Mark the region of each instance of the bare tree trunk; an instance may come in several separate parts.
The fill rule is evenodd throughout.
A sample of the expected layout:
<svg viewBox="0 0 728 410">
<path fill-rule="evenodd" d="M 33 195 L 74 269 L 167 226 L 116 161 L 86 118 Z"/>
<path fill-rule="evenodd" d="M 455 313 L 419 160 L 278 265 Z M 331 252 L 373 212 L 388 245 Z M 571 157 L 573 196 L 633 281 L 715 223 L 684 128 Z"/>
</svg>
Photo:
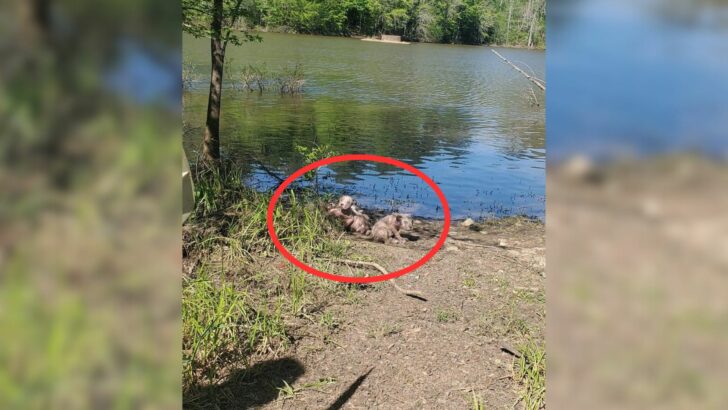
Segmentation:
<svg viewBox="0 0 728 410">
<path fill-rule="evenodd" d="M 532 17 L 531 23 L 529 28 L 529 32 L 527 45 L 530 49 L 533 45 L 532 40 L 533 36 L 533 32 L 535 20 L 535 17 Z"/>
<path fill-rule="evenodd" d="M 220 157 L 220 149 L 219 130 L 221 101 L 225 47 L 222 38 L 223 0 L 214 0 L 213 9 L 211 48 L 211 59 L 212 65 L 206 124 L 203 142 L 203 151 L 205 160 L 209 162 L 216 162 Z"/>
<path fill-rule="evenodd" d="M 535 31 L 535 27 L 537 23 L 540 12 L 541 6 L 537 3 L 533 9 L 531 15 L 531 20 L 529 29 L 528 42 L 528 46 L 529 48 L 533 47 L 533 38 Z"/>
<path fill-rule="evenodd" d="M 509 45 L 509 40 L 510 30 L 511 20 L 513 8 L 513 0 L 509 0 L 509 9 L 507 22 L 506 39 L 506 45 Z"/>
</svg>

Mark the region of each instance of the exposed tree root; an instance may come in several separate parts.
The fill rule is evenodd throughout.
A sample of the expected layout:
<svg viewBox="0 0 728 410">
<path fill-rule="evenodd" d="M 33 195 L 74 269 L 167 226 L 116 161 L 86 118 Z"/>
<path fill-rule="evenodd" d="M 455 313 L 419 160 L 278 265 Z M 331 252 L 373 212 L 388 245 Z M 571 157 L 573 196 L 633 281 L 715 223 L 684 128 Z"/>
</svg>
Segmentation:
<svg viewBox="0 0 728 410">
<path fill-rule="evenodd" d="M 362 266 L 373 267 L 378 270 L 385 275 L 390 273 L 380 265 L 374 262 L 358 261 L 353 260 L 331 259 L 332 261 L 341 263 L 346 264 Z M 395 279 L 391 279 L 389 282 L 392 284 L 397 291 L 405 295 L 421 300 L 425 301 L 427 300 L 420 291 L 407 290 L 401 287 L 397 284 Z"/>
</svg>

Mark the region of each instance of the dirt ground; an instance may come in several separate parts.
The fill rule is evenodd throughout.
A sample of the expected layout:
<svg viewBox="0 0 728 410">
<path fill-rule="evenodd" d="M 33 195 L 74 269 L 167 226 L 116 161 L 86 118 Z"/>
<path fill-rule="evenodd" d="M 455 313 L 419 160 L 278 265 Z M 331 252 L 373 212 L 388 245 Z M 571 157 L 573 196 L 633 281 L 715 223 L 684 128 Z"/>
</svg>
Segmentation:
<svg viewBox="0 0 728 410">
<path fill-rule="evenodd" d="M 728 397 L 728 355 L 724 346 L 728 336 L 728 299 L 726 295 L 728 282 L 728 163 L 688 154 L 641 159 L 626 159 L 606 165 L 591 164 L 584 158 L 576 158 L 560 166 L 550 166 L 547 175 L 548 197 L 548 233 L 549 289 L 548 361 L 549 404 L 558 409 L 607 408 L 637 409 L 652 408 L 723 408 Z"/>
<path fill-rule="evenodd" d="M 513 376 L 513 355 L 502 349 L 516 351 L 518 344 L 529 338 L 542 342 L 545 328 L 545 247 L 543 223 L 523 218 L 508 218 L 465 227 L 459 221 L 454 224 L 441 251 L 421 268 L 396 280 L 401 287 L 421 291 L 426 301 L 402 295 L 388 281 L 368 286 L 356 285 L 354 297 L 331 301 L 318 312 L 313 312 L 290 323 L 292 345 L 282 353 L 259 362 L 243 373 L 232 375 L 216 394 L 221 406 L 234 402 L 236 408 L 315 409 L 331 408 L 446 409 L 472 408 L 474 395 L 487 408 L 512 408 L 517 405 L 522 385 Z M 392 271 L 417 260 L 435 244 L 442 222 L 416 221 L 410 242 L 400 245 L 387 245 L 357 240 L 358 252 Z M 285 395 L 278 389 L 281 385 L 290 387 Z"/>
</svg>

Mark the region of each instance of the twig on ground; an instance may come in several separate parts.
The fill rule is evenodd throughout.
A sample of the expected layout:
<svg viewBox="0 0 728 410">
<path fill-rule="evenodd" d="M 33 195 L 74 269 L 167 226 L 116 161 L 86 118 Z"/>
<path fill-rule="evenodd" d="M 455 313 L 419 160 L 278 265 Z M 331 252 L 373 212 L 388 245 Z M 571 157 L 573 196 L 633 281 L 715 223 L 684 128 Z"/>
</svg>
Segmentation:
<svg viewBox="0 0 728 410">
<path fill-rule="evenodd" d="M 517 358 L 521 358 L 521 354 L 516 351 L 518 350 L 514 349 L 513 349 L 507 346 L 501 346 L 500 349 L 501 351 L 511 355 Z"/>
<path fill-rule="evenodd" d="M 363 266 L 373 267 L 380 271 L 381 273 L 385 275 L 389 273 L 380 265 L 374 262 L 356 261 L 352 260 L 330 259 L 333 261 L 345 264 L 349 264 Z M 413 297 L 421 300 L 426 301 L 425 297 L 423 296 L 422 292 L 418 291 L 407 290 L 397 285 L 395 279 L 391 279 L 390 283 L 392 284 L 397 291 L 407 296 Z"/>
</svg>

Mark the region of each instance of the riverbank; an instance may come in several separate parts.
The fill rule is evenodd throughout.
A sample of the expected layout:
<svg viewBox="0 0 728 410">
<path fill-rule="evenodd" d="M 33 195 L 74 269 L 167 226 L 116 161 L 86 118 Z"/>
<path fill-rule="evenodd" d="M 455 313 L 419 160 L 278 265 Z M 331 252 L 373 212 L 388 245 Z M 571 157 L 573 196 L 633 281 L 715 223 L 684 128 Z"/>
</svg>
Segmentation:
<svg viewBox="0 0 728 410">
<path fill-rule="evenodd" d="M 406 41 L 396 40 L 379 39 L 371 37 L 364 37 L 366 38 L 361 38 L 362 41 L 366 41 L 383 43 L 398 44 L 403 44 L 407 45 L 412 43 Z"/>
<path fill-rule="evenodd" d="M 403 406 L 437 408 L 465 407 L 477 402 L 492 408 L 510 406 L 518 400 L 543 400 L 543 349 L 545 313 L 544 288 L 544 223 L 519 216 L 479 222 L 468 226 L 455 222 L 443 249 L 424 267 L 397 280 L 400 287 L 420 291 L 426 301 L 405 296 L 387 282 L 366 286 L 337 283 L 314 277 L 292 267 L 271 245 L 265 227 L 266 196 L 236 187 L 222 195 L 222 200 L 202 206 L 184 227 L 183 317 L 184 322 L 185 404 L 187 408 L 245 408 L 256 405 L 265 408 L 318 408 L 345 402 L 353 406 L 399 408 Z M 391 271 L 418 259 L 434 245 L 442 228 L 442 221 L 417 220 L 406 244 L 386 245 L 359 239 L 344 233 L 324 215 L 321 201 L 303 194 L 289 197 L 281 212 L 279 236 L 293 254 L 327 271 L 351 275 L 378 275 L 376 270 L 333 262 L 338 259 L 373 261 Z M 526 370 L 515 355 L 526 356 Z M 197 192 L 207 189 L 198 183 Z"/>
<path fill-rule="evenodd" d="M 257 34 L 272 33 L 314 37 L 335 37 L 375 42 L 403 44 L 430 44 L 453 45 L 481 46 L 486 47 L 512 49 L 518 49 L 540 51 L 546 51 L 546 46 L 538 46 L 528 47 L 527 45 L 511 44 L 506 45 L 504 44 L 490 43 L 476 44 L 428 41 L 400 41 L 380 40 L 369 36 L 353 33 L 349 35 L 339 35 L 315 33 L 300 33 L 292 31 L 277 29 L 273 29 L 262 27 L 257 27 L 250 33 Z"/>
</svg>

